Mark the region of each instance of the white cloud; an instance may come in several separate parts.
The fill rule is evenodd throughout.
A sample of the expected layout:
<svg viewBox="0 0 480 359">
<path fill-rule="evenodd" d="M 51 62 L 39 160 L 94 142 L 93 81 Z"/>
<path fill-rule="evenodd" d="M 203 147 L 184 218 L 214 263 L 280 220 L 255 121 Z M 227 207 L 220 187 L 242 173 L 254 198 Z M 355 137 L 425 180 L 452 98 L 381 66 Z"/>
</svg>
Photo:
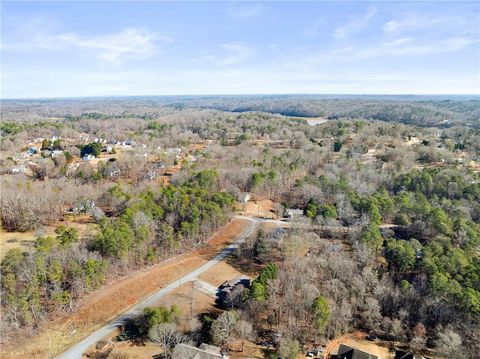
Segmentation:
<svg viewBox="0 0 480 359">
<path fill-rule="evenodd" d="M 148 31 L 147 29 L 139 27 L 132 27 L 123 29 L 119 32 L 101 35 L 95 35 L 87 36 L 72 32 L 67 33 L 52 29 L 47 30 L 43 27 L 33 25 L 45 23 L 41 21 L 37 21 L 29 24 L 11 38 L 2 40 L 1 48 L 6 51 L 15 50 L 30 52 L 35 49 L 41 49 L 55 51 L 77 50 L 97 57 L 109 63 L 116 64 L 120 63 L 127 59 L 144 59 L 148 58 L 155 53 L 159 44 L 164 44 L 173 41 L 167 36 Z"/>
<path fill-rule="evenodd" d="M 476 28 L 478 34 L 478 19 L 477 17 L 464 14 L 460 15 L 456 14 L 434 14 L 430 13 L 426 14 L 414 13 L 405 13 L 390 20 L 384 23 L 383 30 L 386 33 L 396 33 L 414 31 L 426 29 L 432 29 L 435 31 L 450 31 L 453 29 L 460 29 L 467 30 Z"/>
<path fill-rule="evenodd" d="M 377 10 L 375 9 L 370 9 L 366 14 L 355 16 L 351 18 L 351 20 L 344 25 L 335 29 L 332 35 L 336 39 L 342 39 L 355 32 L 360 31 L 366 28 L 368 24 L 372 17 L 376 14 Z"/>
<path fill-rule="evenodd" d="M 460 50 L 468 46 L 478 43 L 478 40 L 467 37 L 451 37 L 428 43 L 412 43 L 412 39 L 400 39 L 393 42 L 380 44 L 380 46 L 368 48 L 363 53 L 364 56 L 380 56 L 384 55 L 389 56 L 419 56 L 437 54 L 452 52 Z"/>
<path fill-rule="evenodd" d="M 353 64 L 363 60 L 388 57 L 401 57 L 406 58 L 405 61 L 412 61 L 411 57 L 433 55 L 453 52 L 461 50 L 469 46 L 477 44 L 480 42 L 477 38 L 469 36 L 458 36 L 426 41 L 409 37 L 404 37 L 389 41 L 383 41 L 367 45 L 352 45 L 327 49 L 320 49 L 306 48 L 301 51 L 297 51 L 295 55 L 284 58 L 283 65 L 285 68 L 297 70 L 312 71 L 320 65 L 328 64 L 351 63 Z"/>
<path fill-rule="evenodd" d="M 155 51 L 157 42 L 165 42 L 170 40 L 167 38 L 143 29 L 133 28 L 128 28 L 116 33 L 107 35 L 88 37 L 82 36 L 75 33 L 69 33 L 52 36 L 52 41 L 64 46 L 76 48 L 89 51 L 95 51 L 99 58 L 110 63 L 118 63 L 128 58 L 143 59 L 150 57 Z"/>
</svg>

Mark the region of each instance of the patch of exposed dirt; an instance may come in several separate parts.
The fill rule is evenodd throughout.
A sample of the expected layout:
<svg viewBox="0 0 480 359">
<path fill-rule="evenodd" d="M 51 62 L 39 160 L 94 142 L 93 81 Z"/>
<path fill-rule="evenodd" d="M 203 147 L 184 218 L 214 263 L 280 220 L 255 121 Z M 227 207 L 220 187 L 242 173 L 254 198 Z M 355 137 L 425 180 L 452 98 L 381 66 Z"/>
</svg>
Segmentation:
<svg viewBox="0 0 480 359">
<path fill-rule="evenodd" d="M 244 274 L 239 271 L 226 262 L 221 262 L 216 265 L 207 271 L 198 276 L 199 279 L 208 283 L 216 287 L 220 286 L 223 283 L 227 280 L 229 280 L 239 275 Z"/>
<path fill-rule="evenodd" d="M 276 219 L 276 214 L 274 208 L 275 203 L 267 198 L 262 200 L 252 201 L 247 202 L 244 207 L 243 215 L 257 217 L 272 219 Z"/>
<path fill-rule="evenodd" d="M 230 344 L 230 350 L 228 354 L 231 359 L 252 358 L 265 358 L 264 349 L 260 346 L 254 343 L 246 340 L 243 344 L 243 352 L 242 349 L 242 340 L 237 340 Z"/>
<path fill-rule="evenodd" d="M 356 332 L 352 333 L 346 334 L 331 341 L 327 346 L 325 351 L 324 358 L 326 359 L 330 358 L 330 355 L 335 355 L 338 351 L 340 344 L 343 344 L 355 349 L 358 349 L 365 352 L 376 356 L 380 359 L 391 359 L 395 356 L 391 353 L 390 354 L 388 347 L 384 346 L 379 343 L 372 341 L 366 339 L 367 334 L 360 332 Z"/>
</svg>

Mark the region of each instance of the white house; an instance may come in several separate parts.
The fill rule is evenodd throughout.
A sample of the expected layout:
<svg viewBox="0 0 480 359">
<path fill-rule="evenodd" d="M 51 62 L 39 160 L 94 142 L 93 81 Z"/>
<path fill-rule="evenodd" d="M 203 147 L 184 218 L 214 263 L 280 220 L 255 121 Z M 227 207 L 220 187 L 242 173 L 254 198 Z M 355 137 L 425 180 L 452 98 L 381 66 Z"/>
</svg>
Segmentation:
<svg viewBox="0 0 480 359">
<path fill-rule="evenodd" d="M 242 203 L 246 203 L 250 200 L 251 196 L 249 193 L 245 192 L 243 192 L 239 197 L 239 201 Z"/>
<path fill-rule="evenodd" d="M 84 161 L 88 161 L 92 160 L 96 158 L 93 154 L 87 154 L 83 156 L 82 159 Z"/>
<path fill-rule="evenodd" d="M 285 217 L 291 219 L 301 218 L 303 216 L 304 212 L 302 209 L 286 209 L 285 213 Z"/>
</svg>

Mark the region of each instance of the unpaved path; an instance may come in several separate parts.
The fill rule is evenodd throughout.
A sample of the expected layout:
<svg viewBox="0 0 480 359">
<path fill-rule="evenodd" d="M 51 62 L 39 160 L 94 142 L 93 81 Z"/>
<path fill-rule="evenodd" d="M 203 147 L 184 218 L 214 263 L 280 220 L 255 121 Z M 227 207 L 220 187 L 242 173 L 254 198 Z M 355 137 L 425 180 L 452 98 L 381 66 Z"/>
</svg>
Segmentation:
<svg viewBox="0 0 480 359">
<path fill-rule="evenodd" d="M 152 305 L 164 296 L 185 283 L 194 280 L 197 276 L 211 268 L 217 264 L 230 254 L 247 238 L 252 235 L 256 225 L 259 221 L 250 219 L 247 217 L 242 217 L 249 221 L 249 225 L 239 235 L 234 243 L 226 247 L 212 259 L 189 273 L 179 278 L 165 287 L 157 291 L 134 306 L 129 310 L 105 326 L 101 328 L 57 357 L 60 359 L 74 359 L 81 358 L 84 351 L 123 324 L 126 320 L 135 316 L 142 312 L 144 308 Z"/>
</svg>

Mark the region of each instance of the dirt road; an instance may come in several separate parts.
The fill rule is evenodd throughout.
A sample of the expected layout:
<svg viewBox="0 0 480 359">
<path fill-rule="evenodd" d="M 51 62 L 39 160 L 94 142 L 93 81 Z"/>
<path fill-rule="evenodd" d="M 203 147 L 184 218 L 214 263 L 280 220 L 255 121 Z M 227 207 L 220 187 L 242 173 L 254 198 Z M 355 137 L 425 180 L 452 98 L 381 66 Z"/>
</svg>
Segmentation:
<svg viewBox="0 0 480 359">
<path fill-rule="evenodd" d="M 82 357 L 83 352 L 124 323 L 128 319 L 137 315 L 142 312 L 144 308 L 150 306 L 166 295 L 187 282 L 194 280 L 197 276 L 211 268 L 217 264 L 230 254 L 247 238 L 252 234 L 257 223 L 261 222 L 261 220 L 241 217 L 249 221 L 249 226 L 238 235 L 236 242 L 228 246 L 212 259 L 189 273 L 179 278 L 165 287 L 157 291 L 147 298 L 143 300 L 108 324 L 98 330 L 57 357 L 60 359 L 74 359 Z"/>
</svg>

